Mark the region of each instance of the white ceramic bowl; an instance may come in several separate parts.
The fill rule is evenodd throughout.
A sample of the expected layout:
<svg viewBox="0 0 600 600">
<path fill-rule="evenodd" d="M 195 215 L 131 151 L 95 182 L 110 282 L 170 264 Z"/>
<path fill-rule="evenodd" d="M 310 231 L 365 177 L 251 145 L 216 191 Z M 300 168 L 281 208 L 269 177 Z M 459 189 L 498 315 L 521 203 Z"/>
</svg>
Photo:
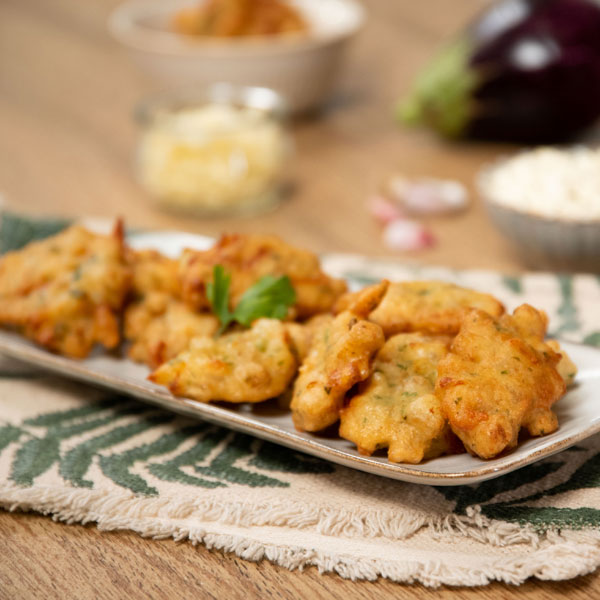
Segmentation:
<svg viewBox="0 0 600 600">
<path fill-rule="evenodd" d="M 600 273 L 600 220 L 583 221 L 564 218 L 552 218 L 529 211 L 516 209 L 505 205 L 491 193 L 489 183 L 489 172 L 502 164 L 502 160 L 481 170 L 476 182 L 480 196 L 494 225 L 513 243 L 527 266 L 555 270 L 576 270 Z"/>
<path fill-rule="evenodd" d="M 261 86 L 275 89 L 284 97 L 291 111 L 297 113 L 317 107 L 328 96 L 340 67 L 347 43 L 361 27 L 365 19 L 364 9 L 357 0 L 292 0 L 292 4 L 297 8 L 308 22 L 310 30 L 306 36 L 296 35 L 246 38 L 199 38 L 170 32 L 169 24 L 175 12 L 182 8 L 197 4 L 199 0 L 129 0 L 116 8 L 109 17 L 109 29 L 112 35 L 128 48 L 135 62 L 163 86 L 175 87 L 226 82 L 241 85 Z"/>
</svg>

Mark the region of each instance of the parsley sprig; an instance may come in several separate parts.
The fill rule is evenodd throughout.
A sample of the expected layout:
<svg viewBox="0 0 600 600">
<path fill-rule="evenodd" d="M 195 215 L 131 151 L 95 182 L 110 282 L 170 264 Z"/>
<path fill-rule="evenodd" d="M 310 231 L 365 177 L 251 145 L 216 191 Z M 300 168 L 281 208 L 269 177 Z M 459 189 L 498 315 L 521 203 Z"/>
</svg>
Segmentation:
<svg viewBox="0 0 600 600">
<path fill-rule="evenodd" d="M 277 277 L 270 275 L 266 275 L 245 291 L 232 313 L 229 309 L 229 290 L 231 282 L 231 275 L 225 271 L 222 265 L 215 265 L 213 269 L 213 281 L 207 284 L 207 297 L 220 323 L 219 336 L 234 320 L 248 328 L 253 321 L 261 317 L 282 319 L 286 316 L 288 309 L 296 301 L 296 295 L 288 276 Z"/>
</svg>

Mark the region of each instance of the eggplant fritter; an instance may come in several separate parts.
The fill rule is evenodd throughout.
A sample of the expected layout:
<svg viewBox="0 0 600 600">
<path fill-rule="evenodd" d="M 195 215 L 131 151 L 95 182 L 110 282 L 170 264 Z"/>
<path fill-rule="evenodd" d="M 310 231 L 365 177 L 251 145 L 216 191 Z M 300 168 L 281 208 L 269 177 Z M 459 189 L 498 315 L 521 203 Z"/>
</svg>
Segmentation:
<svg viewBox="0 0 600 600">
<path fill-rule="evenodd" d="M 8 253 L 0 261 L 0 324 L 15 328 L 37 343 L 53 351 L 76 358 L 86 357 L 97 342 L 108 348 L 114 348 L 120 341 L 118 317 L 131 283 L 131 272 L 125 261 L 122 226 L 118 223 L 112 235 L 95 234 L 78 225 L 74 225 L 56 235 L 41 241 L 31 243 L 21 250 Z"/>
<path fill-rule="evenodd" d="M 576 366 L 560 345 L 556 340 L 548 340 L 545 342 L 554 352 L 559 353 L 561 357 L 556 367 L 568 388 L 573 384 L 578 370 Z"/>
<path fill-rule="evenodd" d="M 391 337 L 376 355 L 371 377 L 361 384 L 358 392 L 341 411 L 339 436 L 356 443 L 359 453 L 369 455 L 379 448 L 388 448 L 388 459 L 392 462 L 420 463 L 424 458 L 432 458 L 449 451 L 448 443 L 449 439 L 441 403 L 434 393 L 438 363 L 448 353 L 451 339 L 445 336 L 429 336 L 418 333 L 406 333 Z"/>
<path fill-rule="evenodd" d="M 326 313 L 316 316 L 303 323 L 291 322 L 284 322 L 284 326 L 290 338 L 292 348 L 298 360 L 299 364 L 302 363 L 307 356 L 313 344 L 315 337 L 320 329 L 326 325 L 330 325 L 334 318 L 332 314 Z"/>
<path fill-rule="evenodd" d="M 193 338 L 214 335 L 219 327 L 218 319 L 212 314 L 195 312 L 182 302 L 162 292 L 149 293 L 141 300 L 129 306 L 126 311 L 124 322 L 124 333 L 126 338 L 132 341 L 129 351 L 129 357 L 138 362 L 142 362 L 153 368 L 173 358 L 188 347 Z"/>
<path fill-rule="evenodd" d="M 547 325 L 547 316 L 526 304 L 517 308 L 512 316 L 504 315 L 497 319 L 482 310 L 473 309 L 467 314 L 448 355 L 439 362 L 436 391 L 452 429 L 470 452 L 484 458 L 490 458 L 516 445 L 520 429 L 524 426 L 532 436 L 552 433 L 558 425 L 556 416 L 550 408 L 565 392 L 567 386 L 557 369 L 561 356 L 548 344 L 543 341 Z"/>
<path fill-rule="evenodd" d="M 274 319 L 260 319 L 254 322 L 251 329 L 227 334 L 217 338 L 197 337 L 192 340 L 188 349 L 154 371 L 149 378 L 156 383 L 167 386 L 175 395 L 184 396 L 203 402 L 219 400 L 237 403 L 242 402 L 260 402 L 277 396 L 285 391 L 296 372 L 297 361 L 290 347 L 290 340 L 282 322 Z"/>
<path fill-rule="evenodd" d="M 300 367 L 299 375 L 295 383 L 291 405 L 293 422 L 298 430 L 319 431 L 336 422 L 346 393 L 352 386 L 368 378 L 372 371 L 372 360 L 374 355 L 384 343 L 383 332 L 379 326 L 364 319 L 377 295 L 382 296 L 387 288 L 388 282 L 382 282 L 378 289 L 368 288 L 349 309 L 337 315 L 333 321 L 325 323 L 315 336 L 310 352 Z"/>
<path fill-rule="evenodd" d="M 163 292 L 173 297 L 181 297 L 181 287 L 178 277 L 178 260 L 166 257 L 154 249 L 136 250 L 129 249 L 127 253 L 127 260 L 132 269 L 133 275 L 132 291 L 135 297 L 139 297 L 152 292 Z"/>
<path fill-rule="evenodd" d="M 183 288 L 183 299 L 192 307 L 200 311 L 210 307 L 206 294 L 206 284 L 213 280 L 213 266 L 220 265 L 231 275 L 230 296 L 230 309 L 234 308 L 245 291 L 265 275 L 281 276 L 287 274 L 296 293 L 295 314 L 298 318 L 305 318 L 321 313 L 329 311 L 338 297 L 347 290 L 345 282 L 328 276 L 321 270 L 318 257 L 310 252 L 290 246 L 275 236 L 231 234 L 223 235 L 211 249 L 205 251 L 185 250 L 180 260 L 180 276 Z"/>
<path fill-rule="evenodd" d="M 181 299 L 181 288 L 178 277 L 178 261 L 167 257 L 154 250 L 130 251 L 128 253 L 128 263 L 132 266 L 133 276 L 132 294 L 134 299 L 125 310 L 124 321 L 124 335 L 131 343 L 128 354 L 133 360 L 145 363 L 153 369 L 169 360 L 187 348 L 193 338 L 199 336 L 211 336 L 218 330 L 218 319 L 210 313 L 199 313 L 188 307 Z"/>
<path fill-rule="evenodd" d="M 380 325 L 387 337 L 397 333 L 419 331 L 432 334 L 454 334 L 458 332 L 462 319 L 470 308 L 477 308 L 497 317 L 504 313 L 504 308 L 500 302 L 490 295 L 440 281 L 409 281 L 405 282 L 391 283 L 387 292 L 379 304 L 369 315 L 370 320 Z M 356 293 L 343 295 L 335 306 L 335 311 L 339 312 L 355 299 Z"/>
</svg>

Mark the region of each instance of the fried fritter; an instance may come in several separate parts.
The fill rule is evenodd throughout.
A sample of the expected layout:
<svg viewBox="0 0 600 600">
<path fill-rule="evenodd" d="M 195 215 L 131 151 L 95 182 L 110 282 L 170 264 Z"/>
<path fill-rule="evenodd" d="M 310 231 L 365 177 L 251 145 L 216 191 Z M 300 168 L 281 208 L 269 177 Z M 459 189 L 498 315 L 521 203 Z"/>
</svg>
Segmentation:
<svg viewBox="0 0 600 600">
<path fill-rule="evenodd" d="M 289 337 L 281 321 L 274 319 L 260 319 L 255 321 L 251 329 L 241 332 L 230 333 L 217 338 L 197 337 L 192 340 L 188 349 L 158 368 L 149 378 L 156 383 L 167 386 L 176 395 L 186 396 L 204 402 L 222 400 L 236 403 L 243 402 L 260 402 L 277 396 L 286 390 L 297 369 L 297 362 L 291 349 Z"/>
<path fill-rule="evenodd" d="M 543 341 L 547 324 L 547 316 L 526 304 L 517 308 L 512 316 L 504 315 L 497 319 L 482 310 L 472 309 L 464 319 L 460 330 L 451 347 L 451 352 L 439 362 L 436 391 L 452 429 L 470 452 L 484 458 L 490 458 L 516 445 L 520 428 L 524 427 L 534 436 L 551 433 L 558 427 L 557 419 L 550 406 L 565 393 L 566 384 L 556 368 L 562 357 Z"/>
<path fill-rule="evenodd" d="M 120 342 L 118 316 L 131 283 L 131 272 L 125 262 L 122 226 L 118 223 L 113 234 L 108 236 L 95 234 L 76 224 L 52 237 L 30 244 L 21 250 L 6 254 L 0 261 L 0 323 L 17 329 L 37 343 L 59 353 L 78 358 L 85 357 L 97 342 L 111 349 Z"/>
<path fill-rule="evenodd" d="M 290 246 L 274 236 L 230 234 L 222 236 L 215 246 L 206 251 L 185 250 L 180 261 L 180 273 L 183 289 L 183 298 L 192 307 L 198 310 L 210 308 L 206 293 L 206 284 L 212 280 L 214 266 L 220 263 L 231 276 L 230 296 L 231 310 L 235 307 L 245 291 L 265 275 L 281 276 L 288 275 L 296 294 L 295 310 L 297 318 L 305 318 L 321 313 L 329 311 L 338 297 L 346 290 L 345 282 L 330 277 L 321 271 L 317 256 L 307 251 Z"/>
<path fill-rule="evenodd" d="M 452 284 L 438 281 L 412 281 L 392 283 L 378 306 L 371 312 L 369 319 L 382 327 L 386 336 L 404 332 L 419 331 L 434 334 L 454 334 L 458 331 L 463 317 L 470 308 L 477 308 L 483 310 L 496 317 L 500 316 L 504 311 L 503 305 L 492 296 Z M 355 293 L 342 296 L 334 308 L 337 313 L 353 301 Z"/>
<path fill-rule="evenodd" d="M 181 301 L 164 292 L 152 292 L 147 294 L 139 301 L 132 304 L 125 310 L 124 329 L 125 337 L 133 342 L 129 350 L 129 355 L 133 360 L 145 363 L 153 369 L 173 358 L 188 347 L 193 338 L 214 335 L 219 327 L 218 319 L 214 315 L 207 313 L 196 313 Z"/>
<path fill-rule="evenodd" d="M 152 292 L 163 292 L 173 297 L 179 297 L 181 293 L 181 287 L 178 277 L 178 261 L 167 257 L 155 250 L 150 249 L 142 250 L 133 250 L 129 249 L 127 253 L 127 261 L 133 272 L 132 290 L 135 296 L 139 297 Z"/>
<path fill-rule="evenodd" d="M 293 422 L 298 430 L 319 431 L 336 422 L 346 393 L 352 386 L 368 378 L 372 371 L 372 360 L 374 355 L 384 343 L 383 332 L 379 326 L 364 319 L 376 294 L 384 295 L 388 283 L 383 281 L 378 290 L 368 289 L 363 296 L 359 296 L 352 307 L 356 312 L 350 310 L 342 312 L 332 321 L 323 325 L 316 335 L 310 351 L 300 368 L 299 375 L 295 383 L 291 405 Z"/>
<path fill-rule="evenodd" d="M 371 377 L 360 385 L 359 391 L 341 411 L 339 436 L 356 443 L 359 453 L 369 455 L 379 448 L 388 448 L 388 459 L 392 462 L 420 463 L 424 458 L 432 458 L 448 451 L 448 436 L 445 430 L 446 422 L 440 401 L 434 394 L 438 363 L 448 353 L 451 339 L 445 336 L 429 336 L 417 333 L 395 335 L 387 341 L 376 356 Z"/>
<path fill-rule="evenodd" d="M 134 360 L 145 363 L 153 368 L 174 357 L 187 348 L 192 338 L 199 336 L 211 336 L 218 330 L 218 319 L 209 313 L 197 313 L 181 301 L 181 287 L 178 277 L 178 261 L 167 257 L 154 250 L 129 250 L 127 260 L 133 271 L 132 295 L 134 299 L 126 309 L 124 317 L 124 333 L 126 338 L 132 342 L 129 351 L 129 356 Z"/>
<path fill-rule="evenodd" d="M 326 325 L 330 325 L 334 318 L 332 314 L 326 313 L 316 316 L 303 323 L 291 322 L 284 322 L 284 326 L 290 337 L 291 346 L 300 364 L 306 358 L 313 344 L 315 337 L 319 330 Z"/>
<path fill-rule="evenodd" d="M 576 366 L 560 345 L 558 341 L 554 340 L 547 340 L 545 343 L 556 353 L 560 354 L 561 358 L 556 368 L 568 387 L 573 384 L 578 370 Z"/>
<path fill-rule="evenodd" d="M 556 340 L 545 340 L 548 323 L 547 315 L 542 311 L 538 311 L 527 305 L 523 305 L 519 310 L 519 317 L 515 319 L 513 325 L 521 336 L 539 352 L 543 354 L 547 353 L 548 347 L 560 357 L 556 368 L 567 386 L 571 385 L 574 381 L 578 369 Z"/>
</svg>

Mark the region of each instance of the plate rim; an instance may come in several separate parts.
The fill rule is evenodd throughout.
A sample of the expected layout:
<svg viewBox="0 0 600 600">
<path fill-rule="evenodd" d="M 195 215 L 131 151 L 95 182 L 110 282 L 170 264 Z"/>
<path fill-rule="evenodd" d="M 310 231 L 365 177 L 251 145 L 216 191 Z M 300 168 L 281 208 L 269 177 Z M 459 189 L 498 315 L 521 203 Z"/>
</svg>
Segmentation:
<svg viewBox="0 0 600 600">
<path fill-rule="evenodd" d="M 273 424 L 264 422 L 259 418 L 232 411 L 215 404 L 201 402 L 188 398 L 174 396 L 170 391 L 147 380 L 137 381 L 130 377 L 112 375 L 95 370 L 84 362 L 54 354 L 13 332 L 0 329 L 0 353 L 28 364 L 65 377 L 128 395 L 170 411 L 206 421 L 227 428 L 243 432 L 334 463 L 370 474 L 423 485 L 453 486 L 479 483 L 511 472 L 558 453 L 591 436 L 600 432 L 600 416 L 583 429 L 520 456 L 502 465 L 481 459 L 481 466 L 461 471 L 436 472 L 418 469 L 406 463 L 379 462 L 370 457 L 333 447 L 306 433 L 285 430 Z M 165 230 L 151 230 L 133 231 L 126 236 L 139 247 L 153 247 L 159 249 L 152 241 L 182 236 L 182 246 L 185 240 L 197 239 L 200 247 L 205 247 L 214 237 L 171 229 Z M 560 341 L 563 345 L 579 347 L 588 351 L 595 351 L 593 347 L 578 342 Z M 329 253 L 322 256 L 354 256 L 350 254 Z M 119 359 L 131 363 L 127 357 L 123 356 Z M 148 238 L 149 245 L 143 245 L 144 238 Z M 135 243 L 136 238 L 143 241 L 141 245 Z M 500 459 L 510 456 L 505 454 Z"/>
<path fill-rule="evenodd" d="M 26 338 L 10 339 L 11 333 L 0 331 L 0 353 L 50 372 L 129 395 L 167 410 L 208 421 L 214 424 L 239 431 L 351 468 L 372 474 L 417 484 L 451 486 L 477 483 L 506 474 L 564 450 L 580 441 L 600 432 L 600 418 L 582 430 L 542 448 L 537 449 L 504 465 L 499 466 L 490 461 L 482 461 L 481 467 L 459 472 L 440 472 L 419 470 L 405 464 L 374 461 L 368 456 L 355 455 L 340 449 L 334 448 L 300 433 L 286 431 L 271 424 L 262 422 L 259 418 L 247 416 L 210 403 L 204 403 L 188 398 L 176 397 L 167 390 L 148 381 L 139 382 L 125 377 L 117 377 L 96 371 L 79 361 L 51 353 L 44 349 L 35 346 Z M 590 346 L 566 341 L 565 344 L 593 350 Z"/>
</svg>

